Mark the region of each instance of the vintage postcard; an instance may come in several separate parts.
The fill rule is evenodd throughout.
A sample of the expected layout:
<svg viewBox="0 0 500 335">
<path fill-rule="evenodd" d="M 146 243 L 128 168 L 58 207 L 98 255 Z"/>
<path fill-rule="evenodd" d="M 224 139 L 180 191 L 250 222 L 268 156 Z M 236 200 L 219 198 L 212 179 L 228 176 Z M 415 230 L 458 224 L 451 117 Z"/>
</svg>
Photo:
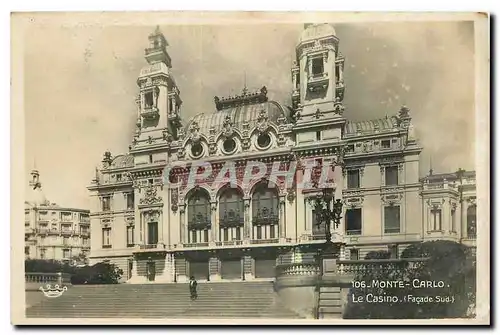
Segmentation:
<svg viewBox="0 0 500 335">
<path fill-rule="evenodd" d="M 278 13 L 264 12 L 38 13 L 12 13 L 12 153 L 12 236 L 12 324 L 334 324 L 445 324 L 486 325 L 490 324 L 489 73 L 489 14 L 480 13 Z"/>
</svg>

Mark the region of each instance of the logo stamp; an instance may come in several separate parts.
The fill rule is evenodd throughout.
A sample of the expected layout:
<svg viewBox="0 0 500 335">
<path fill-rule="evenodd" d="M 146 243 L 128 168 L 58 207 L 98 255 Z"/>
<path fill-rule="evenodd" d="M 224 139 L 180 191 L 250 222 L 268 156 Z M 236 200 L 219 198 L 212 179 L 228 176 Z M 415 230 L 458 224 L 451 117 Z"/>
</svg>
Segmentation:
<svg viewBox="0 0 500 335">
<path fill-rule="evenodd" d="M 45 288 L 42 286 L 38 289 L 42 291 L 45 296 L 45 297 L 52 298 L 56 298 L 62 296 L 62 295 L 66 290 L 67 292 L 67 288 L 66 286 L 60 287 L 56 284 L 53 289 L 50 284 L 47 284 Z"/>
</svg>

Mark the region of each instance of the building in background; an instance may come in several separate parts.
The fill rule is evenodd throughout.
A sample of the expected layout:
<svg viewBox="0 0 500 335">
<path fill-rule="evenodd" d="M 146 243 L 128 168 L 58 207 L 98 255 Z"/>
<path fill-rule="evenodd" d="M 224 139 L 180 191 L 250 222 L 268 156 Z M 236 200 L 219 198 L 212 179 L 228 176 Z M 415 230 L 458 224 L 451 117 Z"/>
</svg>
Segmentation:
<svg viewBox="0 0 500 335">
<path fill-rule="evenodd" d="M 90 227 L 89 210 L 73 208 L 62 207 L 47 200 L 42 189 L 39 171 L 35 169 L 31 171 L 31 179 L 25 202 L 25 258 L 30 259 L 47 259 L 63 261 L 84 262 L 87 257 L 90 250 Z"/>
<path fill-rule="evenodd" d="M 422 150 L 415 135 L 409 109 L 404 106 L 392 115 L 383 118 L 363 121 L 351 121 L 342 101 L 344 96 L 344 58 L 339 49 L 339 41 L 333 27 L 327 24 L 307 24 L 296 46 L 295 62 L 291 70 L 292 84 L 292 106 L 269 100 L 265 86 L 253 93 L 244 88 L 240 95 L 214 99 L 214 106 L 188 120 L 184 119 L 179 89 L 173 77 L 171 59 L 167 51 L 167 41 L 159 29 L 149 36 L 150 45 L 145 51 L 146 64 L 139 74 L 135 136 L 127 153 L 114 156 L 107 151 L 90 187 L 91 199 L 91 263 L 107 260 L 121 267 L 128 282 L 183 282 L 192 275 L 199 279 L 216 280 L 245 280 L 274 278 L 276 263 L 312 262 L 319 243 L 325 242 L 324 229 L 316 225 L 314 211 L 308 200 L 318 190 L 299 188 L 296 183 L 286 186 L 281 178 L 270 184 L 267 175 L 247 185 L 243 179 L 245 166 L 251 161 L 259 161 L 270 170 L 275 162 L 283 171 L 298 161 L 297 179 L 304 178 L 306 159 L 314 159 L 318 164 L 311 176 L 317 181 L 321 165 L 332 164 L 335 168 L 332 175 L 336 183 L 335 197 L 344 203 L 341 226 L 333 231 L 333 242 L 342 244 L 340 258 L 362 259 L 369 251 L 386 250 L 396 257 L 411 243 L 434 239 L 448 239 L 475 245 L 475 184 L 473 172 L 419 177 L 419 157 Z M 212 183 L 228 161 L 234 162 L 237 179 L 236 187 Z M 187 181 L 191 165 L 200 161 L 209 162 L 212 171 L 194 185 L 189 186 Z M 185 168 L 173 166 L 179 162 L 187 163 Z"/>
</svg>

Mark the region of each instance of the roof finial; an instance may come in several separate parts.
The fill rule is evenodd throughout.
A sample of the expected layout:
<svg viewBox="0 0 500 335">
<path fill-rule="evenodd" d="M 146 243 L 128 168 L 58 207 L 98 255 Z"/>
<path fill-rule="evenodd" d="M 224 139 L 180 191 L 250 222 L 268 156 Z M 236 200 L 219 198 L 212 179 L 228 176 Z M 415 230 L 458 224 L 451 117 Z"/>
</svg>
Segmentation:
<svg viewBox="0 0 500 335">
<path fill-rule="evenodd" d="M 154 33 L 156 34 L 160 34 L 161 32 L 159 26 L 160 25 L 156 25 L 156 27 Z"/>
<path fill-rule="evenodd" d="M 244 86 L 243 91 L 242 91 L 244 95 L 247 94 L 248 90 L 247 88 L 246 77 L 246 71 L 244 71 Z"/>
<path fill-rule="evenodd" d="M 432 160 L 432 153 L 430 156 L 430 163 L 429 174 L 430 176 L 433 175 L 433 171 Z"/>
</svg>

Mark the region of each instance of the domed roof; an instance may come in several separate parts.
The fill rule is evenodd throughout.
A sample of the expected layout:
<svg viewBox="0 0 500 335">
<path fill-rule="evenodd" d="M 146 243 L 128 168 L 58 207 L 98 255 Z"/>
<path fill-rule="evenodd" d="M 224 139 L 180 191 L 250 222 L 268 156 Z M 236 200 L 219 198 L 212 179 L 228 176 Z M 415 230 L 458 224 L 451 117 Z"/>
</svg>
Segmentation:
<svg viewBox="0 0 500 335">
<path fill-rule="evenodd" d="M 398 124 L 398 120 L 396 116 L 386 116 L 388 117 L 378 119 L 361 121 L 347 121 L 345 128 L 346 132 L 346 136 L 352 135 L 356 135 L 358 132 L 364 134 L 368 134 L 373 133 L 376 131 L 382 131 L 394 129 L 394 126 Z"/>
<path fill-rule="evenodd" d="M 185 129 L 187 133 L 191 125 L 196 122 L 199 128 L 199 133 L 202 134 L 208 135 L 211 127 L 215 128 L 216 133 L 222 130 L 225 120 L 229 115 L 232 125 L 240 130 L 243 123 L 248 122 L 251 131 L 256 126 L 259 118 L 259 114 L 264 110 L 267 114 L 267 120 L 271 123 L 277 123 L 278 119 L 282 117 L 288 120 L 287 114 L 282 105 L 274 101 L 266 101 L 266 102 L 243 105 L 227 108 L 211 113 L 202 113 L 195 116 L 188 122 Z"/>
<path fill-rule="evenodd" d="M 299 41 L 299 43 L 306 41 L 318 39 L 331 36 L 336 36 L 336 32 L 331 24 L 324 23 L 322 24 L 306 24 L 304 30 L 301 34 Z"/>
<path fill-rule="evenodd" d="M 27 191 L 26 194 L 26 200 L 25 202 L 35 207 L 41 206 L 42 205 L 48 205 L 49 203 L 41 187 L 36 187 L 34 190 L 34 186 L 30 186 Z"/>
<path fill-rule="evenodd" d="M 126 155 L 119 155 L 115 157 L 111 163 L 111 167 L 113 168 L 130 167 L 134 165 L 134 160 L 132 155 L 124 154 Z"/>
</svg>

